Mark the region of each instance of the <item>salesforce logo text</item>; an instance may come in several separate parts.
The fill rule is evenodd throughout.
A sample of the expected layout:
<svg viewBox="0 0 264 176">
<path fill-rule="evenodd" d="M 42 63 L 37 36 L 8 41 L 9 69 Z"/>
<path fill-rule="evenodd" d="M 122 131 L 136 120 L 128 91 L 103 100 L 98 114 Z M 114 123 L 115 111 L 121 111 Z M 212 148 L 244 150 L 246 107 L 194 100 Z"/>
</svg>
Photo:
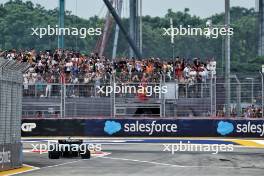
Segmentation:
<svg viewBox="0 0 264 176">
<path fill-rule="evenodd" d="M 152 135 L 154 132 L 161 133 L 165 132 L 172 133 L 176 133 L 178 129 L 177 124 L 160 124 L 155 121 L 152 121 L 152 123 L 139 123 L 139 121 L 136 121 L 136 123 L 128 123 L 124 124 L 124 132 L 137 132 L 148 133 L 148 135 Z"/>
<path fill-rule="evenodd" d="M 259 134 L 260 137 L 264 136 L 264 123 L 260 124 L 255 124 L 250 121 L 249 121 L 246 123 L 241 124 L 241 123 L 236 124 L 236 129 L 233 124 L 234 123 L 223 121 L 221 121 L 218 123 L 217 132 L 222 135 L 226 135 L 231 134 L 234 130 L 237 133 L 242 133 L 246 134 L 248 133 L 255 134 Z"/>
<path fill-rule="evenodd" d="M 134 123 L 125 123 L 122 127 L 121 123 L 120 123 L 116 121 L 111 121 L 109 120 L 105 122 L 104 130 L 107 134 L 112 135 L 119 132 L 123 130 L 123 132 L 135 133 L 139 132 L 144 133 L 148 133 L 146 134 L 151 135 L 154 133 L 164 133 L 162 132 L 171 133 L 175 133 L 178 131 L 178 127 L 177 124 L 172 124 L 168 123 L 164 124 L 157 123 L 157 121 L 153 121 L 150 123 L 141 123 L 138 121 L 137 121 Z"/>
<path fill-rule="evenodd" d="M 260 135 L 261 136 L 263 136 L 264 134 L 264 123 L 262 124 L 254 124 L 249 121 L 248 123 L 244 124 L 237 124 L 236 128 L 237 126 L 236 132 L 239 133 L 251 133 L 255 134 L 256 133 Z"/>
</svg>

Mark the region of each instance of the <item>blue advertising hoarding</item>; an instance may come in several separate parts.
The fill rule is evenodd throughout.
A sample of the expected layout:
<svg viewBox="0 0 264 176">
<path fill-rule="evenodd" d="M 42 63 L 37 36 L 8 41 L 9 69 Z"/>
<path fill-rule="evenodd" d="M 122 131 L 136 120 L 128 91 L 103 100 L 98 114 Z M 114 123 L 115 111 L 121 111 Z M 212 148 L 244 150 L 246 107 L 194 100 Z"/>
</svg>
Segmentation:
<svg viewBox="0 0 264 176">
<path fill-rule="evenodd" d="M 22 122 L 22 136 L 85 136 L 98 137 L 100 136 L 105 137 L 109 136 L 116 137 L 132 137 L 136 136 L 149 137 L 249 137 L 260 138 L 264 137 L 264 120 L 242 120 L 220 119 L 149 119 L 24 119 Z"/>
</svg>

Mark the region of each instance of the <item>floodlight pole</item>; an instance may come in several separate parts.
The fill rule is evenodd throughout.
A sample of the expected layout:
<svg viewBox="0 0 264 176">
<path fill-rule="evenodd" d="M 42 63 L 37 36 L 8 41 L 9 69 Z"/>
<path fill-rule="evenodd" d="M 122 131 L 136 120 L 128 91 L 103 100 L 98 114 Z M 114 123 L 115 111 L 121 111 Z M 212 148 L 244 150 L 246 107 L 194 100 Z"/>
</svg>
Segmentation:
<svg viewBox="0 0 264 176">
<path fill-rule="evenodd" d="M 225 66 L 226 64 L 225 71 L 225 77 L 226 87 L 225 85 L 226 91 L 226 113 L 227 117 L 230 117 L 231 110 L 230 103 L 230 69 L 230 35 L 226 35 L 225 38 L 225 60 L 226 58 Z M 230 0 L 225 0 L 225 24 L 226 28 L 229 28 L 230 26 Z"/>
<path fill-rule="evenodd" d="M 264 72 L 260 72 L 261 78 L 261 103 L 262 105 L 261 106 L 262 118 L 264 117 L 264 75 L 263 74 Z"/>
<path fill-rule="evenodd" d="M 112 60 L 115 60 L 117 51 L 117 46 L 118 42 L 119 34 L 120 29 L 118 25 L 116 24 L 115 32 L 114 43 L 112 55 Z M 117 0 L 116 3 L 116 8 L 119 16 L 121 17 L 123 2 L 123 0 Z"/>
<path fill-rule="evenodd" d="M 143 35 L 142 32 L 143 28 L 142 24 L 143 26 L 142 18 L 143 14 L 142 13 L 142 0 L 139 0 L 139 47 L 140 53 L 143 53 L 143 49 L 142 51 L 143 47 L 143 37 L 142 39 Z"/>
<path fill-rule="evenodd" d="M 65 0 L 59 0 L 59 17 L 58 21 L 59 23 L 59 28 L 64 28 L 64 20 L 65 4 Z M 64 38 L 63 34 L 62 34 L 58 36 L 58 48 L 63 49 L 64 47 Z"/>
<path fill-rule="evenodd" d="M 257 1 L 256 2 L 256 7 L 257 5 L 256 9 L 258 16 L 257 14 L 258 18 L 258 56 L 264 56 L 264 0 L 259 0 Z"/>
<path fill-rule="evenodd" d="M 130 12 L 129 23 L 129 34 L 132 39 L 137 47 L 139 48 L 139 25 L 138 27 L 139 21 L 139 13 L 138 15 L 139 0 L 129 0 L 129 8 Z M 136 54 L 135 53 L 132 47 L 130 47 L 129 52 L 129 56 L 130 58 L 135 57 Z"/>
</svg>

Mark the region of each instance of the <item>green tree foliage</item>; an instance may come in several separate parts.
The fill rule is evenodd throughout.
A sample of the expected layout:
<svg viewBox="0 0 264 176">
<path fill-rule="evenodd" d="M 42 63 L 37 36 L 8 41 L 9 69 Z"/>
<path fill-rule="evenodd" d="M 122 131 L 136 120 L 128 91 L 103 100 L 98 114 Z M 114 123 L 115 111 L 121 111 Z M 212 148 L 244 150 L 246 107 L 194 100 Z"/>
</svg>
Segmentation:
<svg viewBox="0 0 264 176">
<path fill-rule="evenodd" d="M 55 26 L 58 21 L 58 9 L 48 10 L 38 4 L 34 5 L 31 1 L 24 2 L 21 0 L 11 0 L 4 4 L 0 4 L 0 49 L 4 50 L 13 49 L 27 49 L 34 48 L 40 50 L 53 49 L 57 47 L 57 36 L 46 36 L 40 39 L 36 36 L 32 36 L 31 28 L 42 27 L 47 27 L 47 25 Z M 235 72 L 241 71 L 241 67 L 245 71 L 259 70 L 262 63 L 263 65 L 263 58 L 256 58 L 257 48 L 257 24 L 255 9 L 248 9 L 234 6 L 231 10 L 231 25 L 234 29 L 234 34 L 231 38 L 231 69 Z M 205 24 L 208 19 L 202 19 L 196 16 L 192 16 L 189 12 L 190 10 L 187 8 L 182 11 L 175 12 L 170 8 L 163 17 L 159 17 L 143 16 L 143 57 L 149 57 L 172 58 L 172 49 L 169 36 L 163 36 L 163 28 L 170 28 L 170 18 L 173 19 L 174 26 L 182 25 L 186 27 L 188 25 L 195 27 L 205 27 Z M 175 55 L 190 59 L 194 57 L 199 57 L 204 59 L 214 57 L 218 62 L 218 67 L 221 71 L 223 51 L 223 39 L 221 36 L 216 39 L 209 39 L 202 36 L 177 36 L 175 39 Z M 84 39 L 74 36 L 65 36 L 65 47 L 71 49 L 76 49 L 84 53 L 89 53 L 93 51 L 99 38 L 98 36 L 88 36 Z M 75 27 L 80 28 L 99 27 L 103 28 L 104 20 L 95 16 L 88 19 L 83 19 L 74 15 L 69 11 L 65 11 L 65 27 Z M 127 42 L 122 34 L 120 34 L 118 46 L 118 56 L 127 56 L 129 51 Z M 220 14 L 216 14 L 211 17 L 214 25 L 224 25 L 224 13 Z M 114 28 L 112 28 L 110 38 L 106 50 L 106 55 L 111 57 L 114 34 Z M 128 28 L 129 24 L 128 19 L 123 19 L 124 26 Z"/>
</svg>

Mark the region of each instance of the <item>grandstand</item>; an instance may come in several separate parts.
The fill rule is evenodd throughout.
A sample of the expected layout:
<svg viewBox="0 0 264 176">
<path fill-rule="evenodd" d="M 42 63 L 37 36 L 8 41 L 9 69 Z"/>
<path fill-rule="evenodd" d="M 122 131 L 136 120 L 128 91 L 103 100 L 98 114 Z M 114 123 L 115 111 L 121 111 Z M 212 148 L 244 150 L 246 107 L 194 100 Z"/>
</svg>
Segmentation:
<svg viewBox="0 0 264 176">
<path fill-rule="evenodd" d="M 159 58 L 137 59 L 118 58 L 113 62 L 109 59 L 92 54 L 88 56 L 66 50 L 55 50 L 54 53 L 48 52 L 38 52 L 31 50 L 24 53 L 13 51 L 7 52 L 2 54 L 5 58 L 30 63 L 28 71 L 24 74 L 23 101 L 23 118 L 48 118 L 52 117 L 59 118 L 88 118 L 103 117 L 122 118 L 138 116 L 151 117 L 174 118 L 194 117 L 199 118 L 208 118 L 225 117 L 226 111 L 226 99 L 222 96 L 226 90 L 224 79 L 216 75 L 216 62 L 212 59 L 208 59 L 204 61 L 198 58 L 186 60 L 180 58 L 165 60 L 160 60 Z M 262 74 L 260 74 L 254 78 L 248 79 L 238 78 L 235 76 L 231 77 L 231 115 L 235 118 L 262 118 L 262 90 L 261 79 L 263 79 Z M 141 85 L 150 86 L 149 91 L 153 91 L 155 86 L 162 87 L 166 87 L 166 93 L 156 92 L 147 95 L 146 93 L 142 95 L 137 92 L 127 92 L 105 93 L 107 86 L 133 86 L 137 88 Z M 104 91 L 99 90 L 104 87 Z"/>
</svg>

